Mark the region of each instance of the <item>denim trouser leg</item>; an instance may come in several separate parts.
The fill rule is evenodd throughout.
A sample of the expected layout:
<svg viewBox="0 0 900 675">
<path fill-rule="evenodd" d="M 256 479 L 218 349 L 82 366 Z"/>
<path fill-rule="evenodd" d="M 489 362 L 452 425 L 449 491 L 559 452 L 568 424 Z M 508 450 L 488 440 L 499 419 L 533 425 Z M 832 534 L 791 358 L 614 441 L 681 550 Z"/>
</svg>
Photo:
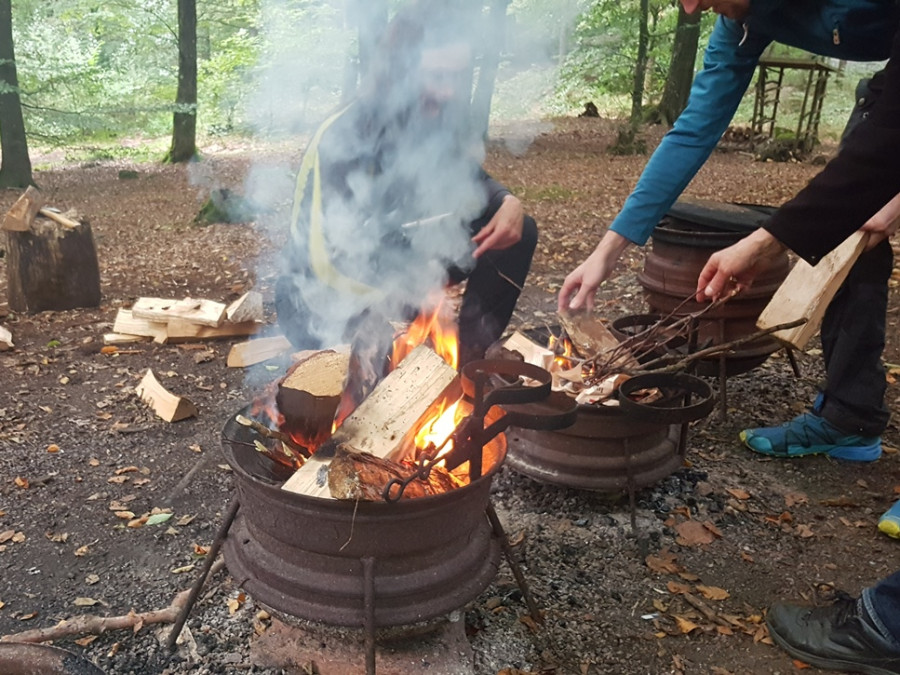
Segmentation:
<svg viewBox="0 0 900 675">
<path fill-rule="evenodd" d="M 886 379 L 881 357 L 885 345 L 886 313 L 888 297 L 887 283 L 893 268 L 893 255 L 889 240 L 885 240 L 872 250 L 862 254 L 826 311 L 821 330 L 821 335 L 826 373 L 825 398 L 821 413 L 824 418 L 842 431 L 867 436 L 878 436 L 883 433 L 889 418 L 889 411 L 885 404 Z"/>
<path fill-rule="evenodd" d="M 862 601 L 871 618 L 886 637 L 891 636 L 900 651 L 900 572 L 895 572 L 872 587 L 865 589 L 862 594 Z"/>
</svg>

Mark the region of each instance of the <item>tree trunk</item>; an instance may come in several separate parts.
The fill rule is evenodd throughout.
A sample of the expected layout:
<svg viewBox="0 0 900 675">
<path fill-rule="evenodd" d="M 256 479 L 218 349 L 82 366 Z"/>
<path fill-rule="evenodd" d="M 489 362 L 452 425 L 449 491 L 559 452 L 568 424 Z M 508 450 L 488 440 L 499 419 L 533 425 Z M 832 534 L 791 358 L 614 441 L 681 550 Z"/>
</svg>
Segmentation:
<svg viewBox="0 0 900 675">
<path fill-rule="evenodd" d="M 11 0 L 0 0 L 0 187 L 26 187 L 33 184 L 32 169 L 29 155 L 19 92 L 13 41 L 12 30 Z"/>
<path fill-rule="evenodd" d="M 196 157 L 197 88 L 197 21 L 196 0 L 178 0 L 178 35 L 179 69 L 175 112 L 173 118 L 173 129 L 172 146 L 165 160 L 174 163 L 189 161 Z"/>
<path fill-rule="evenodd" d="M 675 37 L 663 95 L 659 107 L 660 118 L 666 124 L 671 126 L 686 106 L 693 78 L 700 30 L 701 11 L 688 15 L 679 4 L 679 13 Z"/>
<path fill-rule="evenodd" d="M 356 96 L 359 78 L 365 78 L 371 65 L 373 54 L 379 39 L 384 34 L 388 21 L 388 11 L 387 0 L 345 0 L 345 19 L 347 27 L 355 27 L 358 34 L 358 53 L 355 58 L 352 53 L 348 53 L 345 65 L 341 96 L 342 102 L 348 102 Z"/>
<path fill-rule="evenodd" d="M 632 104 L 630 118 L 630 125 L 632 130 L 636 130 L 641 121 L 644 87 L 649 57 L 649 0 L 640 0 L 639 37 L 638 50 L 634 74 L 632 96 Z"/>
<path fill-rule="evenodd" d="M 509 0 L 492 0 L 490 8 L 490 15 L 487 27 L 490 36 L 490 40 L 485 40 L 485 49 L 482 55 L 477 84 L 473 97 L 472 108 L 472 117 L 476 132 L 480 132 L 480 137 L 487 138 L 491 105 L 500 59 L 500 54 L 505 42 L 505 30 Z"/>
</svg>

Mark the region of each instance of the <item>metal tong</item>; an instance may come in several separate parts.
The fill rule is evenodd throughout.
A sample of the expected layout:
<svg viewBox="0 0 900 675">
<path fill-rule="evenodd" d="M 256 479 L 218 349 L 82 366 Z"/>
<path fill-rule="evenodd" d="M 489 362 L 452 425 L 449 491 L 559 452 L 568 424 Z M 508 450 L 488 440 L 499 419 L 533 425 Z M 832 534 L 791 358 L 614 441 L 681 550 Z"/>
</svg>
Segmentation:
<svg viewBox="0 0 900 675">
<path fill-rule="evenodd" d="M 436 463 L 443 462 L 447 470 L 451 471 L 466 462 L 470 462 L 469 477 L 472 482 L 482 476 L 483 447 L 510 426 L 539 430 L 555 430 L 571 426 L 577 419 L 577 403 L 565 393 L 551 391 L 552 375 L 547 371 L 537 366 L 518 361 L 497 359 L 473 361 L 461 369 L 461 382 L 464 395 L 472 401 L 473 412 L 461 420 L 451 435 L 437 448 L 431 443 L 417 462 L 417 469 L 404 479 L 396 478 L 388 482 L 383 491 L 385 501 L 394 502 L 400 499 L 406 486 L 417 478 L 425 481 Z M 485 426 L 488 413 L 493 406 L 499 406 L 503 412 L 499 418 Z M 441 451 L 451 441 L 453 449 L 437 459 Z"/>
</svg>

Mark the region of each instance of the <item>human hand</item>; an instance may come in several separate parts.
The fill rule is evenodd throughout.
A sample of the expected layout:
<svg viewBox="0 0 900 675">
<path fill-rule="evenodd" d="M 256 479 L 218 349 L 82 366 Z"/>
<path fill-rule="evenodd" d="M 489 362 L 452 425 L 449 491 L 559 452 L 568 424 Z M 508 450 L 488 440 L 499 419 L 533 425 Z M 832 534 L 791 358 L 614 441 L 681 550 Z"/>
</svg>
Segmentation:
<svg viewBox="0 0 900 675">
<path fill-rule="evenodd" d="M 571 310 L 592 309 L 596 290 L 602 282 L 610 277 L 618 259 L 631 242 L 615 232 L 607 231 L 591 255 L 566 277 L 558 295 L 558 312 L 563 313 Z"/>
<path fill-rule="evenodd" d="M 727 293 L 738 292 L 750 287 L 759 273 L 767 268 L 775 257 L 785 250 L 785 246 L 766 230 L 760 228 L 731 246 L 716 252 L 710 257 L 699 276 L 696 292 L 696 300 L 700 302 L 718 299 Z"/>
<path fill-rule="evenodd" d="M 521 240 L 524 222 L 524 211 L 520 201 L 514 196 L 510 194 L 505 196 L 498 210 L 487 224 L 471 240 L 478 245 L 472 256 L 477 259 L 484 253 L 491 250 L 501 250 L 509 248 Z"/>
<path fill-rule="evenodd" d="M 870 250 L 884 240 L 891 237 L 897 230 L 900 223 L 900 193 L 891 200 L 874 215 L 862 226 L 861 230 L 869 233 L 869 237 L 866 246 L 866 250 Z"/>
</svg>

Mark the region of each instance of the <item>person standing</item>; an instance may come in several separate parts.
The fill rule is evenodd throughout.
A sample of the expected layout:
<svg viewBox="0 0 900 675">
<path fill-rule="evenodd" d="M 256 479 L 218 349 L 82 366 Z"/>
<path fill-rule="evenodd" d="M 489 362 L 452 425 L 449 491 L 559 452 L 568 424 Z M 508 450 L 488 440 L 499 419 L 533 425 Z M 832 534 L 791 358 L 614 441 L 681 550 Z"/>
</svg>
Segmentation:
<svg viewBox="0 0 900 675">
<path fill-rule="evenodd" d="M 595 289 L 612 274 L 616 261 L 631 244 L 644 245 L 652 231 L 710 155 L 734 115 L 766 47 L 775 41 L 833 58 L 862 61 L 884 60 L 889 57 L 892 39 L 900 20 L 900 4 L 895 0 L 681 0 L 686 12 L 711 10 L 719 14 L 686 107 L 651 157 L 630 197 L 591 255 L 566 277 L 558 296 L 559 311 L 592 307 Z M 873 461 L 882 455 L 881 437 L 890 417 L 884 401 L 886 379 L 881 357 L 884 348 L 887 283 L 892 270 L 892 249 L 884 240 L 862 255 L 826 311 L 821 331 L 826 381 L 810 412 L 801 414 L 783 425 L 743 430 L 739 437 L 750 450 L 772 456 L 788 458 L 818 454 L 854 461 Z M 818 250 L 811 253 L 810 262 L 817 261 L 832 241 L 820 238 Z M 858 140 L 859 130 L 853 130 L 844 142 L 851 149 Z"/>
</svg>

